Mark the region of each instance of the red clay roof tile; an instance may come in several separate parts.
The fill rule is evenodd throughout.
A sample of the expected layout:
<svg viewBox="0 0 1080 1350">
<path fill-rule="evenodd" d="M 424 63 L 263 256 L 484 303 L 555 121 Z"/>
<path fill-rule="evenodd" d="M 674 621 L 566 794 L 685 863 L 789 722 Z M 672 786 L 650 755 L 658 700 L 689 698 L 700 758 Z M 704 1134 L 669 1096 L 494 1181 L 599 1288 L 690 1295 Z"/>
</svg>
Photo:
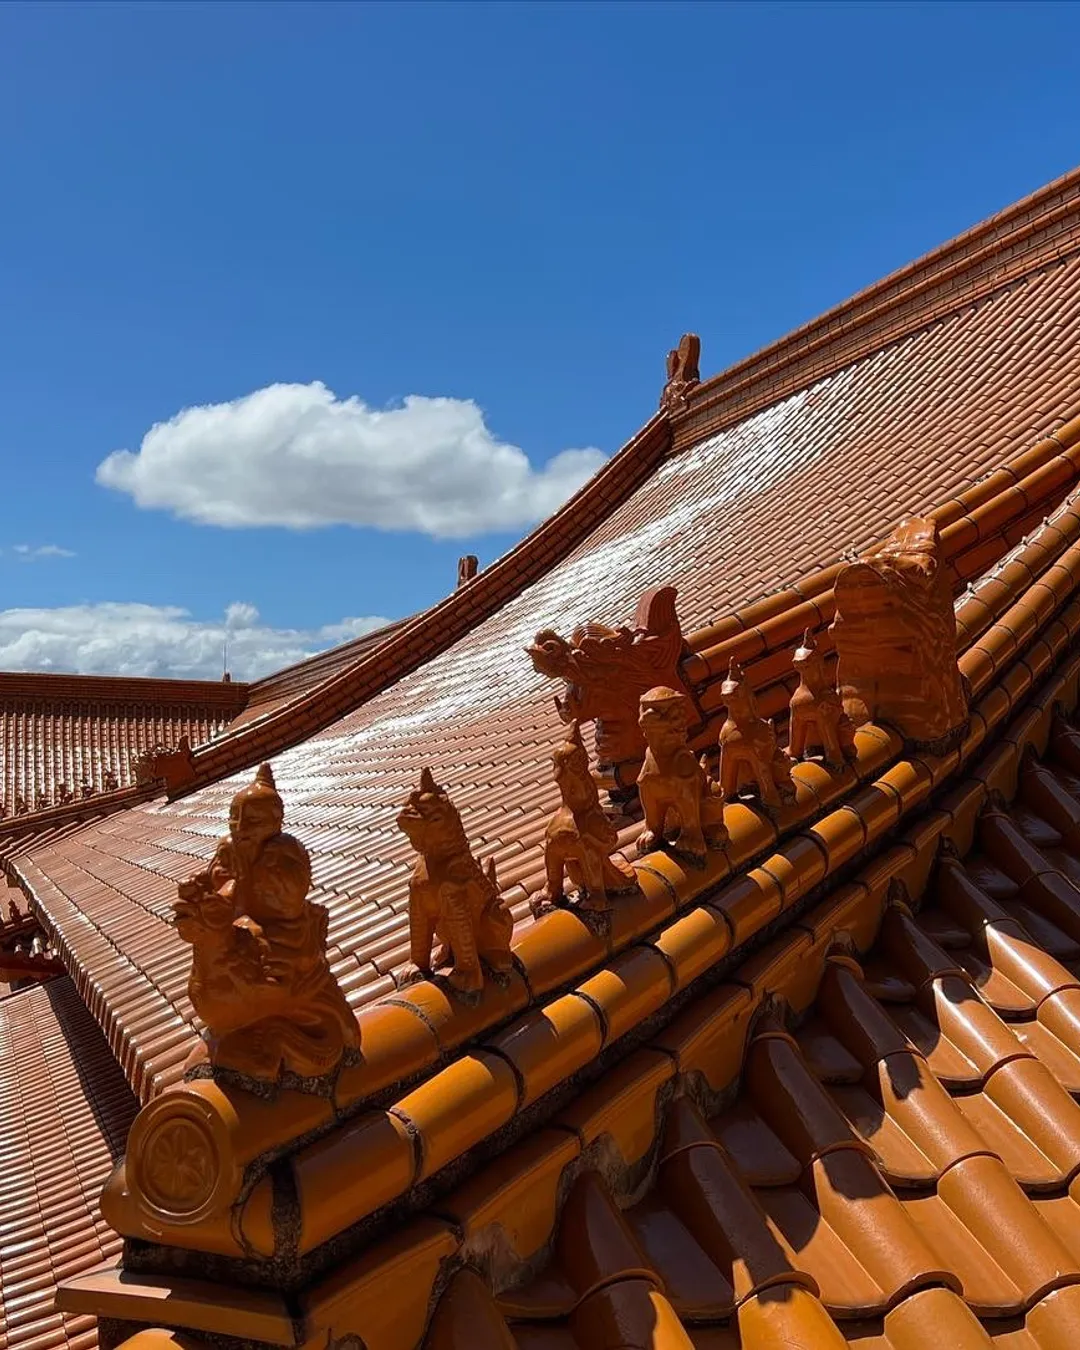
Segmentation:
<svg viewBox="0 0 1080 1350">
<path fill-rule="evenodd" d="M 55 1284 L 120 1253 L 120 1238 L 102 1225 L 96 1203 L 102 1184 L 121 1154 L 137 1104 L 99 1030 L 68 979 L 0 997 L 0 1278 L 0 1343 L 12 1350 L 28 1350 L 46 1340 L 61 1347 L 97 1345 L 92 1319 L 52 1311 Z"/>
</svg>

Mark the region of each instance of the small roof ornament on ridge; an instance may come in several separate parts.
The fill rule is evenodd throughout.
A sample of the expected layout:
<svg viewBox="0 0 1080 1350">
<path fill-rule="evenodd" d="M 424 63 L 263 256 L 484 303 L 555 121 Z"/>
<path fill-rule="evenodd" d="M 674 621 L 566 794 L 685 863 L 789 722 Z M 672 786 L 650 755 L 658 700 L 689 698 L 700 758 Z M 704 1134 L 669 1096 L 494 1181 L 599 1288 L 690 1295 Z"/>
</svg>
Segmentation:
<svg viewBox="0 0 1080 1350">
<path fill-rule="evenodd" d="M 685 407 L 690 390 L 700 382 L 700 339 L 697 334 L 688 333 L 683 335 L 677 348 L 670 351 L 667 358 L 667 381 L 661 393 L 660 410 L 675 410 Z"/>
<path fill-rule="evenodd" d="M 466 555 L 459 558 L 458 562 L 457 583 L 457 588 L 464 586 L 479 574 L 478 559 L 475 555 Z"/>
</svg>

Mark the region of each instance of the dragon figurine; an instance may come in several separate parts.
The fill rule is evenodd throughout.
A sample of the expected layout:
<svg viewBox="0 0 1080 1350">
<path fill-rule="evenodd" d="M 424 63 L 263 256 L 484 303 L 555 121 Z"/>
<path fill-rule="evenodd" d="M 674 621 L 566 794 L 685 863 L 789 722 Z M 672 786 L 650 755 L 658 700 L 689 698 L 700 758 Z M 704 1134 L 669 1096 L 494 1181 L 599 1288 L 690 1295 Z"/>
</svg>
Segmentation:
<svg viewBox="0 0 1080 1350">
<path fill-rule="evenodd" d="M 676 588 L 668 586 L 648 590 L 640 600 L 632 627 L 611 628 L 594 622 L 578 627 L 568 641 L 550 629 L 541 631 L 527 651 L 538 674 L 565 681 L 565 693 L 554 702 L 563 723 L 594 721 L 599 780 L 614 803 L 626 802 L 637 795 L 636 782 L 645 758 L 645 742 L 639 723 L 639 700 L 646 691 L 661 685 L 690 696 L 679 669 L 686 648 L 675 607 Z"/>
</svg>

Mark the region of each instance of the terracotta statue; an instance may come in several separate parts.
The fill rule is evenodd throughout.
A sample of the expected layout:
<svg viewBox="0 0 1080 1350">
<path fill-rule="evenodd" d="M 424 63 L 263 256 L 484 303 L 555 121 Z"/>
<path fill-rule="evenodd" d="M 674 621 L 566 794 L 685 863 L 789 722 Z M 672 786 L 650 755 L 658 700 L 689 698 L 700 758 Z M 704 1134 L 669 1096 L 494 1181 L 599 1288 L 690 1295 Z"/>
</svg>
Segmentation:
<svg viewBox="0 0 1080 1350">
<path fill-rule="evenodd" d="M 93 783 L 88 777 L 84 776 L 80 785 L 80 793 L 83 800 L 88 799 L 95 795 L 95 789 Z"/>
<path fill-rule="evenodd" d="M 108 792 L 116 792 L 119 788 L 119 782 L 116 774 L 112 768 L 108 768 L 104 771 L 103 778 L 103 791 Z"/>
<path fill-rule="evenodd" d="M 11 899 L 8 906 L 9 919 L 12 924 L 18 924 L 22 922 L 23 916 L 15 900 Z"/>
<path fill-rule="evenodd" d="M 794 653 L 793 666 L 801 681 L 789 700 L 790 717 L 788 755 L 795 759 L 808 758 L 812 750 L 821 752 L 825 767 L 835 773 L 856 757 L 854 725 L 845 712 L 839 694 L 825 670 L 824 660 L 811 631 L 806 629 L 801 646 Z"/>
<path fill-rule="evenodd" d="M 915 745 L 935 745 L 951 733 L 958 733 L 967 721 L 967 696 L 957 663 L 957 636 L 950 574 L 941 556 L 937 524 L 929 518 L 904 521 L 889 538 L 840 571 L 835 584 L 836 616 L 831 627 L 838 654 L 838 683 L 845 710 L 856 726 L 877 719 L 888 722 Z"/>
<path fill-rule="evenodd" d="M 253 783 L 236 794 L 230 807 L 229 834 L 220 841 L 209 867 L 179 885 L 174 920 L 180 936 L 194 947 L 188 996 L 205 1025 L 211 1064 L 260 1081 L 276 1081 L 284 1069 L 305 1078 L 325 1075 L 335 1069 L 345 1049 L 359 1046 L 358 1024 L 329 969 L 326 954 L 328 910 L 306 899 L 312 881 L 309 853 L 295 838 L 282 832 L 284 809 L 269 765 L 262 765 Z"/>
<path fill-rule="evenodd" d="M 14 812 L 16 816 L 28 814 L 30 809 L 28 803 L 22 794 L 16 794 L 15 799 L 15 807 Z"/>
<path fill-rule="evenodd" d="M 459 558 L 458 563 L 457 588 L 461 588 L 476 577 L 478 573 L 478 558 L 474 555 L 466 555 Z"/>
<path fill-rule="evenodd" d="M 719 784 L 709 778 L 704 759 L 698 762 L 687 741 L 691 714 L 689 700 L 672 688 L 658 687 L 645 692 L 640 701 L 640 725 L 647 748 L 638 782 L 646 824 L 638 842 L 638 851 L 643 855 L 670 843 L 673 851 L 703 865 L 709 848 L 722 848 L 728 837 L 723 821 L 723 804 Z"/>
<path fill-rule="evenodd" d="M 512 970 L 510 947 L 514 919 L 501 901 L 493 862 L 485 873 L 472 854 L 458 813 L 444 790 L 437 786 L 428 768 L 422 771 L 419 789 L 411 793 L 396 821 L 419 855 L 410 882 L 410 923 L 411 965 L 401 976 L 405 983 L 450 964 L 449 984 L 462 995 L 477 995 L 483 990 L 485 965 L 498 976 Z"/>
<path fill-rule="evenodd" d="M 700 382 L 699 362 L 700 356 L 700 338 L 693 334 L 684 334 L 677 348 L 669 352 L 667 359 L 667 381 L 661 394 L 660 409 L 670 409 L 685 406 L 689 391 Z"/>
<path fill-rule="evenodd" d="M 721 795 L 725 801 L 735 801 L 745 788 L 758 798 L 766 810 L 775 811 L 794 799 L 795 791 L 791 776 L 792 762 L 779 746 L 772 720 L 767 721 L 759 715 L 753 690 L 739 664 L 732 660 L 720 691 L 729 712 L 719 734 L 720 761 L 719 776 Z"/>
<path fill-rule="evenodd" d="M 564 723 L 595 721 L 598 774 L 613 801 L 625 801 L 636 796 L 636 782 L 644 760 L 645 744 L 639 724 L 639 700 L 647 690 L 660 685 L 688 694 L 679 669 L 685 646 L 675 608 L 676 589 L 669 586 L 647 591 L 641 598 L 632 628 L 613 629 L 593 622 L 576 629 L 569 642 L 551 630 L 541 631 L 528 651 L 537 672 L 565 682 L 565 696 L 556 699 L 557 710 Z"/>
<path fill-rule="evenodd" d="M 558 904 L 562 901 L 564 873 L 578 892 L 580 908 L 590 910 L 607 910 L 609 896 L 637 890 L 637 880 L 635 870 L 621 858 L 611 856 L 618 843 L 618 833 L 602 810 L 596 785 L 590 771 L 588 753 L 577 722 L 571 722 L 568 734 L 553 756 L 554 777 L 563 802 L 551 819 L 545 835 L 546 887 L 537 898 L 534 911 L 544 903 Z"/>
<path fill-rule="evenodd" d="M 38 789 L 36 795 L 36 810 L 41 811 L 49 809 L 50 804 L 48 795 L 44 790 Z"/>
<path fill-rule="evenodd" d="M 70 804 L 74 801 L 74 794 L 71 788 L 66 782 L 62 782 L 59 786 L 58 791 L 58 805 L 63 806 Z"/>
</svg>

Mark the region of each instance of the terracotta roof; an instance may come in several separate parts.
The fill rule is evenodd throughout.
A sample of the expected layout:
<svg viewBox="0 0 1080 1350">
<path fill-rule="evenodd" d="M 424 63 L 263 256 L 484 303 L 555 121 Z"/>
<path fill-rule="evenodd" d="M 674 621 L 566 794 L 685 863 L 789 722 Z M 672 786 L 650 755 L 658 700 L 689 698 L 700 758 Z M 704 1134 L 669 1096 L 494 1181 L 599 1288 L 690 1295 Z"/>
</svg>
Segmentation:
<svg viewBox="0 0 1080 1350">
<path fill-rule="evenodd" d="M 443 1069 L 308 1144 L 330 1113 L 326 1100 L 294 1094 L 273 1110 L 242 1092 L 192 1082 L 148 1108 L 201 1105 L 231 1132 L 246 1178 L 229 1222 L 149 1219 L 132 1205 L 123 1168 L 110 1181 L 105 1214 L 121 1232 L 170 1244 L 163 1264 L 137 1242 L 122 1281 L 105 1271 L 67 1285 L 64 1308 L 102 1311 L 169 1298 L 172 1325 L 278 1344 L 350 1344 L 350 1334 L 377 1350 L 645 1346 L 662 1349 L 853 1345 L 863 1350 L 914 1350 L 932 1335 L 958 1350 L 1065 1350 L 1080 1329 L 1080 1076 L 1080 889 L 1080 734 L 1056 711 L 1076 709 L 1080 676 L 1080 512 L 1067 507 L 1010 558 L 994 581 L 1027 567 L 1039 577 L 990 601 L 988 586 L 961 609 L 968 624 L 981 604 L 997 611 L 961 662 L 975 701 L 963 742 L 937 754 L 904 755 L 898 736 L 865 727 L 854 767 L 836 781 L 818 765 L 801 764 L 798 798 L 776 826 L 745 806 L 733 811 L 727 853 L 697 870 L 655 853 L 638 864 L 643 897 L 616 908 L 606 943 L 570 911 L 548 916 L 516 948 L 522 974 L 543 1005 L 518 1016 L 513 987 L 473 1010 L 448 1008 L 424 985 L 383 1004 L 383 1034 L 335 1084 L 336 1104 L 370 1088 L 391 1040 L 396 1043 L 395 1091 L 427 1034 L 440 1038 Z M 184 1280 L 180 1249 L 237 1255 L 275 1289 L 300 1284 L 288 1308 L 279 1293 L 246 1310 L 232 1301 L 229 1261 L 210 1267 L 219 1283 Z M 565 991 L 550 955 L 575 950 L 581 973 Z M 301 1145 L 282 1162 L 282 1130 Z"/>
<path fill-rule="evenodd" d="M 0 672 L 0 798 L 9 816 L 14 812 L 17 795 L 23 797 L 33 813 L 40 792 L 55 806 L 60 786 L 65 784 L 78 796 L 84 779 L 101 793 L 106 772 L 112 770 L 122 786 L 133 782 L 133 760 L 159 743 L 173 745 L 183 736 L 198 745 L 229 723 L 248 698 L 246 685 L 215 682 Z"/>
<path fill-rule="evenodd" d="M 55 1312 L 53 1302 L 56 1282 L 81 1273 L 119 1252 L 120 1241 L 99 1216 L 98 1199 L 102 1184 L 122 1150 L 137 1105 L 100 1031 L 67 978 L 0 997 L 0 1344 L 11 1350 L 93 1350 L 98 1338 L 93 1317 Z"/>
<path fill-rule="evenodd" d="M 464 1268 L 429 1285 L 437 1305 L 423 1345 L 429 1350 L 465 1344 L 537 1350 L 592 1350 L 617 1321 L 625 1344 L 673 1347 L 856 1346 L 861 1350 L 909 1350 L 936 1343 L 956 1349 L 1060 1350 L 1080 1342 L 1080 918 L 1080 733 L 1059 722 L 1046 755 L 1025 762 L 1013 803 L 988 795 L 986 781 L 970 780 L 866 871 L 729 972 L 726 979 L 579 1096 L 546 1127 L 506 1153 L 392 1241 L 363 1270 L 373 1289 L 391 1261 L 434 1276 L 433 1255 Z M 400 1344 L 422 1332 L 427 1310 L 414 1314 Z"/>
<path fill-rule="evenodd" d="M 316 896 L 328 901 L 335 970 L 355 1005 L 392 991 L 392 971 L 405 960 L 408 844 L 393 823 L 397 807 L 427 762 L 458 804 L 479 858 L 494 857 L 520 919 L 543 869 L 538 844 L 555 799 L 549 779 L 549 753 L 558 728 L 548 683 L 533 673 L 521 650 L 541 627 L 571 628 L 584 619 L 625 620 L 645 587 L 661 579 L 678 585 L 680 615 L 704 653 L 745 631 L 762 662 L 747 672 L 759 688 L 790 668 L 790 642 L 807 618 L 783 637 L 792 600 L 819 595 L 818 623 L 827 618 L 828 577 L 806 578 L 813 568 L 833 564 L 842 550 L 877 538 L 905 513 L 940 505 L 958 572 L 974 576 L 1043 516 L 1077 472 L 1056 442 L 1042 440 L 1080 408 L 1080 369 L 1072 356 L 1080 337 L 1080 252 L 1059 259 L 1056 234 L 1045 255 L 1026 256 L 1034 270 L 973 303 L 960 291 L 959 308 L 835 373 L 660 464 L 557 564 L 450 647 L 276 761 L 291 827 L 314 854 Z M 206 854 L 236 783 L 225 779 L 172 804 L 138 805 L 18 864 L 79 985 L 124 970 L 127 976 L 98 1014 L 118 1033 L 143 1094 L 177 1073 L 186 1049 L 180 1037 L 146 1055 L 142 1026 L 170 1013 L 187 1022 L 185 949 L 164 938 L 175 882 Z M 195 753 L 203 766 L 256 759 L 308 718 L 326 722 L 327 708 L 356 697 L 369 665 L 363 660 L 293 704 L 283 724 L 271 717 Z M 398 670 L 403 648 L 431 640 L 465 602 L 480 604 L 514 553 L 379 647 L 372 660 Z M 641 474 L 634 443 L 608 466 L 610 472 Z M 705 703 L 717 672 L 703 655 L 694 669 Z M 799 589 L 727 617 L 738 604 L 798 583 Z M 646 428 L 645 470 L 654 462 L 660 417 Z M 779 609 L 772 637 L 760 639 L 762 617 Z M 1080 173 L 1071 188 L 1073 216 L 1080 220 Z M 1012 457 L 1019 469 L 977 483 Z M 521 548 L 526 559 L 545 539 L 543 529 Z M 766 712 L 787 700 L 782 685 Z"/>
</svg>

